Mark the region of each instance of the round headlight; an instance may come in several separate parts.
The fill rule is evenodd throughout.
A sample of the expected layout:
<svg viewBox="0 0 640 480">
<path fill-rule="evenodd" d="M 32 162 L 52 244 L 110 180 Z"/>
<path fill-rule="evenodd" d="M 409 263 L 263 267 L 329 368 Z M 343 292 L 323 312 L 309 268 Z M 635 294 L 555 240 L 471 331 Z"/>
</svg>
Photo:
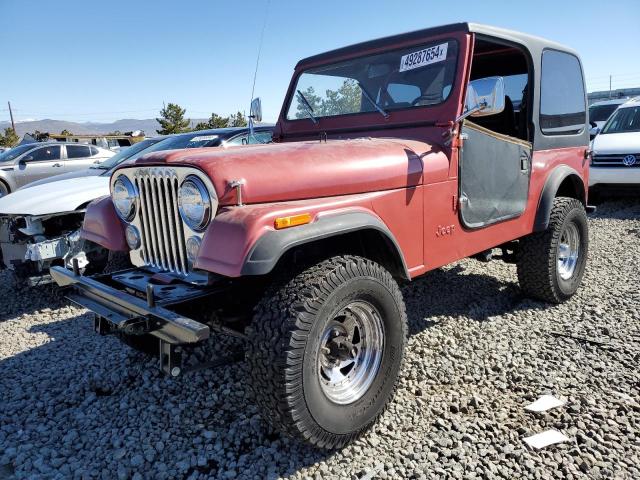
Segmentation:
<svg viewBox="0 0 640 480">
<path fill-rule="evenodd" d="M 212 205 L 210 196 L 204 184 L 198 177 L 191 175 L 184 180 L 179 190 L 178 197 L 178 202 L 180 214 L 184 222 L 193 230 L 197 232 L 202 231 L 210 221 Z"/>
<path fill-rule="evenodd" d="M 123 220 L 128 221 L 132 220 L 135 214 L 137 194 L 135 187 L 128 178 L 122 175 L 114 182 L 112 194 L 112 200 L 116 210 L 119 215 Z"/>
<path fill-rule="evenodd" d="M 141 247 L 141 239 L 140 234 L 137 228 L 133 225 L 129 224 L 125 231 L 125 235 L 127 243 L 130 249 L 135 250 Z"/>
</svg>

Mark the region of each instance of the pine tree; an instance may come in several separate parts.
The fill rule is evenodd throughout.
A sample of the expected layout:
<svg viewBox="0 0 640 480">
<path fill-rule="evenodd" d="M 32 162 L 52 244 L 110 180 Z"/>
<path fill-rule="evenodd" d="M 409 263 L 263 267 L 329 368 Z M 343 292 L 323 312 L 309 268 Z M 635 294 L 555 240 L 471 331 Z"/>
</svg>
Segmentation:
<svg viewBox="0 0 640 480">
<path fill-rule="evenodd" d="M 183 118 L 187 110 L 174 103 L 169 103 L 168 105 L 164 106 L 160 112 L 161 118 L 155 118 L 162 128 L 155 131 L 159 134 L 165 135 L 170 134 L 181 133 L 189 131 L 190 120 Z"/>
<path fill-rule="evenodd" d="M 15 146 L 19 141 L 20 139 L 16 133 L 12 128 L 5 128 L 4 134 L 0 134 L 0 146 L 11 147 Z"/>
</svg>

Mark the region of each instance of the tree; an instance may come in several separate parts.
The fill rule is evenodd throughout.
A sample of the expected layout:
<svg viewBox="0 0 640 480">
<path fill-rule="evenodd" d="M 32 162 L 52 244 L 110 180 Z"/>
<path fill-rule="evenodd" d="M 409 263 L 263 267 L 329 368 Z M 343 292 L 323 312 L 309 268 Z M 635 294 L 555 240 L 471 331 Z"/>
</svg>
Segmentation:
<svg viewBox="0 0 640 480">
<path fill-rule="evenodd" d="M 228 125 L 231 127 L 246 127 L 248 124 L 247 120 L 245 116 L 242 112 L 238 111 L 234 116 L 232 113 L 228 119 Z"/>
<path fill-rule="evenodd" d="M 194 128 L 194 130 L 201 130 L 219 128 L 224 128 L 228 126 L 230 121 L 230 117 L 222 117 L 216 114 L 217 113 L 212 113 L 210 117 L 207 122 L 199 122 Z"/>
<path fill-rule="evenodd" d="M 66 129 L 62 130 L 60 134 L 63 135 L 69 136 L 74 135 L 71 132 Z"/>
<path fill-rule="evenodd" d="M 114 131 L 106 134 L 109 136 L 117 136 L 122 135 L 121 131 L 117 130 Z"/>
<path fill-rule="evenodd" d="M 345 79 L 340 87 L 336 90 L 326 89 L 324 98 L 316 94 L 314 89 L 311 85 L 302 93 L 311 107 L 314 116 L 326 116 L 360 112 L 361 108 L 362 94 L 356 81 L 352 79 Z M 306 110 L 304 102 L 298 99 L 296 118 L 307 118 L 308 114 Z"/>
<path fill-rule="evenodd" d="M 183 118 L 187 110 L 174 103 L 170 103 L 163 107 L 160 112 L 161 118 L 155 118 L 162 128 L 155 131 L 159 134 L 165 135 L 170 134 L 181 133 L 189 131 L 190 120 Z"/>
<path fill-rule="evenodd" d="M 5 128 L 4 134 L 0 134 L 0 146 L 11 147 L 15 146 L 19 141 L 20 139 L 13 128 Z"/>
</svg>

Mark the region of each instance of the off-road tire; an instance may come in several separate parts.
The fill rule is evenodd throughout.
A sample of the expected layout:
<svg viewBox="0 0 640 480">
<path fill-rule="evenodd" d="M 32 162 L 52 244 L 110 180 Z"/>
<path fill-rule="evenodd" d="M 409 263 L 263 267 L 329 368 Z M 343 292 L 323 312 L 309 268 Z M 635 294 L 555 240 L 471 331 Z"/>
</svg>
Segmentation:
<svg viewBox="0 0 640 480">
<path fill-rule="evenodd" d="M 4 181 L 0 180 L 0 198 L 1 198 L 11 193 L 9 187 Z"/>
<path fill-rule="evenodd" d="M 108 274 L 120 271 L 125 270 L 132 267 L 130 260 L 129 253 L 123 252 L 109 251 L 107 261 L 103 271 L 104 274 Z"/>
<path fill-rule="evenodd" d="M 566 300 L 572 296 L 580 286 L 585 269 L 588 252 L 588 223 L 585 209 L 581 202 L 574 198 L 558 197 L 554 199 L 548 227 L 545 231 L 529 235 L 521 239 L 518 253 L 517 272 L 519 283 L 525 295 L 547 302 L 556 304 Z M 573 275 L 568 279 L 562 279 L 558 272 L 558 252 L 561 236 L 567 225 L 573 221 L 579 233 L 580 251 Z"/>
<path fill-rule="evenodd" d="M 254 393 L 265 419 L 276 429 L 320 448 L 327 449 L 341 447 L 358 437 L 370 427 L 383 412 L 395 393 L 407 338 L 407 323 L 404 303 L 400 289 L 388 271 L 375 262 L 357 256 L 337 256 L 324 261 L 276 284 L 268 290 L 256 307 L 253 321 L 248 331 L 249 337 L 247 357 Z M 384 331 L 384 345 L 379 366 L 372 382 L 361 397 L 351 403 L 339 405 L 323 393 L 317 361 L 321 334 L 335 314 L 353 301 L 365 301 L 379 309 Z"/>
</svg>

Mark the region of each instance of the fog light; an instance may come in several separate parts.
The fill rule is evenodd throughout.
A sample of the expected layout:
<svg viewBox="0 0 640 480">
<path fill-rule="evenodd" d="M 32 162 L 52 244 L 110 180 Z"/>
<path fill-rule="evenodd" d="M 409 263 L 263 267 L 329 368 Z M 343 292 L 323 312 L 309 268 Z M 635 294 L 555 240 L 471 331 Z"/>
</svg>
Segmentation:
<svg viewBox="0 0 640 480">
<path fill-rule="evenodd" d="M 135 250 L 141 247 L 141 238 L 138 229 L 134 226 L 130 224 L 126 228 L 126 240 L 128 245 L 131 250 Z"/>
<path fill-rule="evenodd" d="M 187 240 L 186 245 L 186 251 L 189 262 L 193 264 L 197 258 L 201 244 L 201 238 L 193 236 Z"/>
</svg>

